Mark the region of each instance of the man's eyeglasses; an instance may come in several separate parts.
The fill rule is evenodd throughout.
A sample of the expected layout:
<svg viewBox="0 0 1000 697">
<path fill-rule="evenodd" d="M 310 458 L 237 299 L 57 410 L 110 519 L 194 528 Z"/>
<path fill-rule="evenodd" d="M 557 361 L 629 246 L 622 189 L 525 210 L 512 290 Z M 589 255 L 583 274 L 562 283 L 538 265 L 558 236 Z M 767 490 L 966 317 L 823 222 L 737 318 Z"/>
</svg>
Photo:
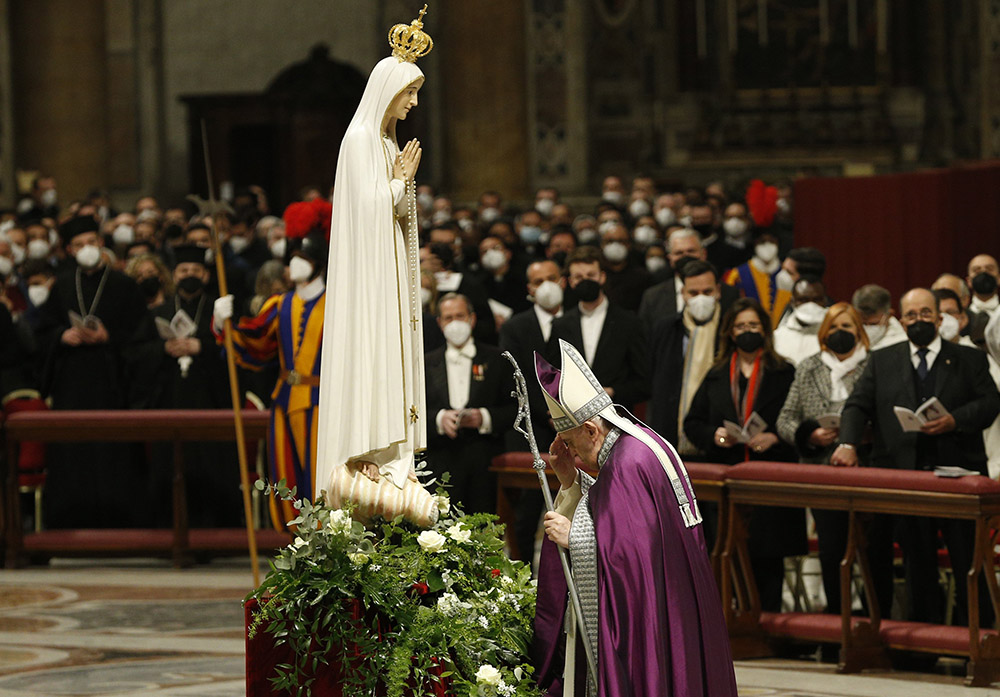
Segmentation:
<svg viewBox="0 0 1000 697">
<path fill-rule="evenodd" d="M 903 315 L 903 319 L 909 322 L 912 322 L 920 319 L 929 321 L 935 319 L 936 314 L 935 310 L 928 308 L 924 308 L 919 312 L 912 310 Z"/>
</svg>

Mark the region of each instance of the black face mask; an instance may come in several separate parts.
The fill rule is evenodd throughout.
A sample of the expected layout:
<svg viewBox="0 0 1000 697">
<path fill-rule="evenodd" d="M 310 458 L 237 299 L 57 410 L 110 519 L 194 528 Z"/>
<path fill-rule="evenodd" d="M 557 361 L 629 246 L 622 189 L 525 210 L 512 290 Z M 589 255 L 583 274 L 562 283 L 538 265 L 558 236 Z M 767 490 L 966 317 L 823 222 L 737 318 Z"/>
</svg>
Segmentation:
<svg viewBox="0 0 1000 697">
<path fill-rule="evenodd" d="M 199 278 L 193 276 L 189 276 L 180 280 L 177 285 L 179 289 L 188 295 L 195 295 L 204 289 L 204 282 Z"/>
<path fill-rule="evenodd" d="M 748 331 L 737 335 L 734 340 L 738 348 L 748 353 L 753 353 L 763 347 L 764 343 L 764 337 L 761 333 L 754 331 Z"/>
<path fill-rule="evenodd" d="M 981 272 L 972 279 L 972 287 L 975 292 L 980 295 L 989 296 L 993 295 L 996 291 L 998 286 L 996 278 L 992 275 L 984 272 Z"/>
<path fill-rule="evenodd" d="M 161 282 L 159 277 L 154 276 L 145 278 L 138 284 L 140 289 L 146 298 L 150 299 L 155 297 L 161 288 Z"/>
<path fill-rule="evenodd" d="M 826 339 L 826 344 L 831 351 L 838 354 L 844 354 L 848 353 L 855 347 L 857 339 L 854 334 L 842 329 L 839 329 L 829 334 Z"/>
<path fill-rule="evenodd" d="M 937 333 L 936 325 L 931 322 L 921 320 L 910 324 L 906 331 L 909 339 L 918 347 L 926 347 L 933 341 Z"/>
<path fill-rule="evenodd" d="M 692 227 L 695 231 L 697 231 L 702 238 L 705 238 L 709 236 L 714 232 L 714 226 L 710 223 L 702 223 L 700 224 L 693 224 Z"/>
<path fill-rule="evenodd" d="M 561 270 L 565 265 L 565 263 L 568 256 L 567 252 L 563 251 L 557 251 L 552 254 L 550 260 L 557 264 Z"/>
<path fill-rule="evenodd" d="M 577 283 L 575 287 L 575 294 L 579 301 L 586 302 L 593 302 L 600 296 L 601 286 L 597 281 L 586 279 Z"/>
</svg>

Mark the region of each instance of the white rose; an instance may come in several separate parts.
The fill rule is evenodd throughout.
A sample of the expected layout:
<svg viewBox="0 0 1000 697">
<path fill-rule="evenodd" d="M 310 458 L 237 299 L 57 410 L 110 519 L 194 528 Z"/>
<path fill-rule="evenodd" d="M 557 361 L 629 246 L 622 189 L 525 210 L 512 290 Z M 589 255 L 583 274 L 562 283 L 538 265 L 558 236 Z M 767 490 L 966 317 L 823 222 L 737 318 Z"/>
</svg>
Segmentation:
<svg viewBox="0 0 1000 697">
<path fill-rule="evenodd" d="M 497 686 L 500 684 L 502 676 L 500 671 L 496 668 L 489 664 L 482 664 L 475 675 L 477 682 Z"/>
<path fill-rule="evenodd" d="M 441 495 L 437 496 L 437 500 L 438 508 L 440 513 L 447 513 L 450 507 L 450 501 L 449 496 Z"/>
<path fill-rule="evenodd" d="M 356 553 L 349 553 L 348 556 L 352 563 L 358 566 L 362 566 L 369 561 L 368 555 L 363 553 L 358 552 Z"/>
<path fill-rule="evenodd" d="M 426 530 L 418 536 L 417 541 L 421 548 L 429 552 L 439 553 L 443 551 L 446 543 L 446 538 L 435 530 Z"/>
<path fill-rule="evenodd" d="M 447 535 L 456 542 L 465 543 L 469 542 L 471 538 L 471 531 L 463 527 L 461 523 L 457 523 L 448 529 Z"/>
<path fill-rule="evenodd" d="M 291 546 L 297 549 L 307 544 L 305 540 L 298 535 L 293 542 Z"/>
<path fill-rule="evenodd" d="M 342 509 L 331 511 L 328 525 L 332 534 L 347 535 L 351 534 L 352 520 L 350 514 Z"/>
</svg>

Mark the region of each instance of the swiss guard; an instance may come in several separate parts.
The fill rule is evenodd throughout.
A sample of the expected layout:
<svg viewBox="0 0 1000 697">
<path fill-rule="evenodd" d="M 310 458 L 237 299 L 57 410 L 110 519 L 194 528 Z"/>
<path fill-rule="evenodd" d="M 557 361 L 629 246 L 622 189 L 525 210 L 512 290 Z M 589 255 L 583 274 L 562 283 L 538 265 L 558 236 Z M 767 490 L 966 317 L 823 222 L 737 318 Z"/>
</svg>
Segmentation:
<svg viewBox="0 0 1000 697">
<path fill-rule="evenodd" d="M 271 482 L 286 480 L 288 487 L 297 487 L 297 498 L 314 499 L 316 462 L 317 423 L 316 412 L 319 396 L 320 360 L 326 290 L 325 277 L 332 206 L 327 200 L 317 199 L 312 201 L 292 203 L 283 214 L 287 238 L 286 259 L 290 280 L 294 285 L 294 290 L 267 299 L 257 317 L 243 317 L 234 325 L 233 340 L 237 364 L 248 369 L 258 371 L 277 360 L 280 368 L 279 378 L 272 394 L 271 417 L 268 435 L 268 456 Z M 224 320 L 233 316 L 233 295 L 226 295 L 215 302 L 213 329 L 218 343 L 222 344 Z M 273 524 L 277 530 L 285 530 L 287 522 L 299 515 L 291 503 L 270 497 L 270 506 Z"/>
</svg>

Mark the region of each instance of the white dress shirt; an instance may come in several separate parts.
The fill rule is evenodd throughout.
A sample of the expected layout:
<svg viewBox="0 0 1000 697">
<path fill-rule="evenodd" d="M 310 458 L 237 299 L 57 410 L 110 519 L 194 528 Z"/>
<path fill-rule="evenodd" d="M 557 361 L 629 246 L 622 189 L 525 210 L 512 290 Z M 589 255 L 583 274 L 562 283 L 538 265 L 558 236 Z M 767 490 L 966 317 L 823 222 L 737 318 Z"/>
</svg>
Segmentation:
<svg viewBox="0 0 1000 697">
<path fill-rule="evenodd" d="M 941 349 L 942 341 L 938 334 L 931 343 L 927 346 L 928 352 L 926 356 L 927 370 L 931 370 L 934 362 Z M 920 358 L 917 352 L 921 348 L 908 341 L 911 355 L 911 361 L 915 370 L 919 366 Z"/>
<path fill-rule="evenodd" d="M 683 280 L 677 275 L 674 276 L 674 281 L 676 308 L 677 314 L 681 314 L 684 310 L 685 306 L 685 300 L 683 296 Z"/>
<path fill-rule="evenodd" d="M 551 335 L 551 330 L 553 319 L 563 316 L 563 311 L 561 307 L 554 315 L 545 310 L 535 303 L 533 308 L 541 330 L 544 342 L 548 342 Z"/>
<path fill-rule="evenodd" d="M 597 347 L 607 315 L 608 303 L 607 298 L 602 296 L 600 304 L 591 311 L 584 310 L 581 302 L 579 306 L 581 314 L 581 330 L 583 342 L 584 357 L 589 365 L 593 364 Z"/>
<path fill-rule="evenodd" d="M 476 349 L 474 340 L 470 338 L 463 346 L 458 347 L 448 344 L 445 350 L 445 363 L 447 376 L 449 404 L 452 409 L 460 411 L 464 410 L 469 400 L 473 360 L 476 354 Z M 488 409 L 478 408 L 482 418 L 482 423 L 478 430 L 482 434 L 488 434 L 492 432 L 492 420 Z M 435 420 L 438 433 L 443 434 L 443 417 L 446 410 L 439 410 Z"/>
</svg>

